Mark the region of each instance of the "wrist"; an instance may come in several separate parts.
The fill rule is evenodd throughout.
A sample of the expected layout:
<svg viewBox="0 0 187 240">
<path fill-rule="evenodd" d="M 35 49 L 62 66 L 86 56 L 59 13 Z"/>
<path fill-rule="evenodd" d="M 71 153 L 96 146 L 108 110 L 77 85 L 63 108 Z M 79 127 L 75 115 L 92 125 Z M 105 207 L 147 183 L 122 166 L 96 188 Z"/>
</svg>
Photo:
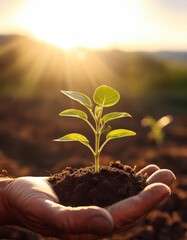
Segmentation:
<svg viewBox="0 0 187 240">
<path fill-rule="evenodd" d="M 6 205 L 7 201 L 6 196 L 6 190 L 8 186 L 13 180 L 13 178 L 3 177 L 1 178 L 0 179 L 0 226 L 10 224 L 10 217 L 8 213 Z"/>
</svg>

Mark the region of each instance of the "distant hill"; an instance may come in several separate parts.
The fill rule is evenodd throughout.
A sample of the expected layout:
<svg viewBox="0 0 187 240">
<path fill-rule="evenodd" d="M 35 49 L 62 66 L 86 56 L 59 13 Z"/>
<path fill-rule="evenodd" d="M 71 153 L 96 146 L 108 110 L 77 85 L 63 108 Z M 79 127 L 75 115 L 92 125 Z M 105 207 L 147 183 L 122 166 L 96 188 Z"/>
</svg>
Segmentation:
<svg viewBox="0 0 187 240">
<path fill-rule="evenodd" d="M 87 93 L 92 93 L 96 86 L 104 84 L 114 87 L 124 94 L 125 98 L 130 97 L 148 98 L 148 94 L 151 98 L 154 94 L 156 99 L 162 99 L 155 94 L 159 94 L 170 99 L 166 93 L 173 96 L 177 94 L 174 100 L 181 98 L 180 106 L 186 97 L 187 89 L 187 52 L 171 51 L 145 52 L 127 52 L 120 50 L 93 50 L 81 48 L 66 54 L 62 49 L 55 47 L 46 43 L 34 40 L 27 37 L 16 35 L 0 35 L 0 93 L 13 94 L 19 93 L 27 95 L 34 93 L 39 95 L 43 94 L 55 96 L 59 89 L 69 89 L 79 91 L 84 87 Z"/>
<path fill-rule="evenodd" d="M 15 34 L 9 34 L 11 35 L 8 34 L 6 35 L 0 35 L 0 45 L 3 44 L 7 43 L 11 41 L 15 41 L 16 39 L 23 38 L 22 36 Z"/>
<path fill-rule="evenodd" d="M 187 63 L 187 51 L 159 51 L 157 52 L 150 52 L 149 54 L 154 57 L 161 60 L 170 61 L 181 63 Z"/>
<path fill-rule="evenodd" d="M 103 52 L 107 55 L 113 55 L 117 56 L 121 59 L 125 56 L 125 57 L 130 54 L 138 55 L 142 55 L 142 54 L 150 56 L 156 58 L 156 59 L 172 61 L 183 62 L 187 63 L 187 51 L 156 51 L 146 52 L 142 51 L 138 52 L 126 52 L 121 50 L 117 50 L 113 50 L 102 51 L 104 50 L 98 51 L 99 53 L 100 51 L 102 56 Z M 30 38 L 15 34 L 8 34 L 6 35 L 0 35 L 0 45 L 3 44 L 5 44 L 9 42 L 24 38 L 30 40 L 28 39 Z M 38 42 L 36 41 L 32 40 L 34 41 L 32 42 Z M 90 50 L 86 50 L 84 51 L 88 51 Z"/>
</svg>

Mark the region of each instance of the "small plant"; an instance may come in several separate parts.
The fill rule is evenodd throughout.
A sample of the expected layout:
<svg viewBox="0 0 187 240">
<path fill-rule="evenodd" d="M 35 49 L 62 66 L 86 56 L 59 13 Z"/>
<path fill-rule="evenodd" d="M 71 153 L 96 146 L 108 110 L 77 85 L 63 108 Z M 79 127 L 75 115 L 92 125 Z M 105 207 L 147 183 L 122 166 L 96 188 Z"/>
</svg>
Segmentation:
<svg viewBox="0 0 187 240">
<path fill-rule="evenodd" d="M 136 133 L 130 130 L 124 129 L 118 129 L 112 130 L 110 126 L 106 125 L 110 121 L 120 118 L 125 117 L 131 117 L 130 113 L 122 112 L 113 112 L 103 115 L 104 108 L 110 107 L 116 104 L 120 100 L 120 95 L 117 91 L 110 87 L 105 85 L 97 87 L 93 95 L 94 104 L 88 96 L 79 92 L 71 91 L 60 91 L 64 94 L 70 98 L 78 102 L 87 108 L 87 109 L 94 121 L 94 125 L 89 121 L 88 116 L 84 111 L 76 109 L 69 109 L 62 111 L 59 115 L 64 117 L 65 116 L 78 118 L 84 120 L 90 127 L 93 131 L 95 138 L 95 145 L 94 149 L 89 143 L 89 141 L 84 135 L 77 133 L 71 133 L 64 136 L 58 139 L 53 140 L 55 141 L 67 142 L 72 141 L 77 141 L 88 147 L 91 151 L 94 156 L 95 162 L 95 172 L 99 172 L 100 161 L 99 160 L 100 154 L 103 148 L 110 140 L 124 137 L 136 135 Z M 102 144 L 101 142 L 101 135 L 105 133 L 106 134 L 106 138 Z"/>
<path fill-rule="evenodd" d="M 142 118 L 142 125 L 145 127 L 150 127 L 150 130 L 149 137 L 155 140 L 156 144 L 159 145 L 163 144 L 164 138 L 164 132 L 163 128 L 168 125 L 168 124 L 172 122 L 172 116 L 168 115 L 167 115 L 157 120 L 150 116 L 146 116 L 143 120 Z"/>
</svg>

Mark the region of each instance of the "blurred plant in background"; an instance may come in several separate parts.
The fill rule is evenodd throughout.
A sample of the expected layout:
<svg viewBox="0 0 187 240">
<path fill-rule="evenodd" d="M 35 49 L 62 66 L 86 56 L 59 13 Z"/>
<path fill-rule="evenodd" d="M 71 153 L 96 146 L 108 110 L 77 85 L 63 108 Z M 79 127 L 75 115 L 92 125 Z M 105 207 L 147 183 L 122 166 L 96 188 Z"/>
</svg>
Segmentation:
<svg viewBox="0 0 187 240">
<path fill-rule="evenodd" d="M 141 122 L 144 127 L 148 127 L 150 128 L 150 132 L 148 134 L 148 138 L 151 139 L 155 140 L 155 141 L 158 146 L 162 144 L 163 144 L 164 140 L 165 133 L 164 132 L 164 127 L 171 123 L 173 121 L 173 117 L 170 115 L 166 115 L 157 120 L 155 119 L 151 116 L 147 116 L 144 118 L 143 118 Z"/>
</svg>

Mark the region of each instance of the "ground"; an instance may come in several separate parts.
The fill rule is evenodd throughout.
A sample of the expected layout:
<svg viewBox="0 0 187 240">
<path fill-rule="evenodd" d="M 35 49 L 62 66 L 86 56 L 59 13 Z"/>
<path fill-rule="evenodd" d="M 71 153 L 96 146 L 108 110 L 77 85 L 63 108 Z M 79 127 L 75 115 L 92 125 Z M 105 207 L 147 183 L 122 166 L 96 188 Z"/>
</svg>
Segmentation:
<svg viewBox="0 0 187 240">
<path fill-rule="evenodd" d="M 65 133 L 69 133 L 72 130 L 90 135 L 89 129 L 83 126 L 82 122 L 74 119 L 66 119 L 58 117 L 58 113 L 62 110 L 62 103 L 59 105 L 58 101 L 46 102 L 39 99 L 16 100 L 8 97 L 1 97 L 0 102 L 0 169 L 7 171 L 9 175 L 17 177 L 27 175 L 43 176 L 58 171 L 66 166 L 81 167 L 91 164 L 93 160 L 89 151 L 83 146 L 76 143 L 58 143 L 51 141 L 61 136 Z M 157 240 L 187 240 L 187 146 L 187 116 L 183 115 L 173 115 L 174 119 L 172 123 L 165 128 L 165 140 L 162 146 L 157 146 L 154 141 L 147 139 L 148 128 L 142 127 L 140 121 L 144 116 L 146 112 L 132 108 L 130 112 L 133 116 L 133 119 L 116 120 L 113 126 L 128 128 L 137 132 L 137 136 L 124 139 L 119 139 L 109 143 L 104 150 L 101 156 L 101 163 L 106 164 L 113 160 L 120 160 L 123 164 L 128 164 L 132 166 L 137 165 L 137 169 L 140 169 L 148 164 L 156 164 L 161 168 L 169 168 L 174 172 L 177 178 L 176 182 L 172 185 L 172 195 L 158 208 L 151 212 L 141 224 L 131 231 L 114 235 L 111 240 L 144 240 L 148 239 Z M 31 239 L 42 240 L 46 239 L 51 240 L 51 238 L 45 238 L 39 235 L 29 232 L 9 227 L 3 227 L 0 231 L 0 239 Z M 156 116 L 160 117 L 163 112 L 158 112 Z"/>
</svg>

